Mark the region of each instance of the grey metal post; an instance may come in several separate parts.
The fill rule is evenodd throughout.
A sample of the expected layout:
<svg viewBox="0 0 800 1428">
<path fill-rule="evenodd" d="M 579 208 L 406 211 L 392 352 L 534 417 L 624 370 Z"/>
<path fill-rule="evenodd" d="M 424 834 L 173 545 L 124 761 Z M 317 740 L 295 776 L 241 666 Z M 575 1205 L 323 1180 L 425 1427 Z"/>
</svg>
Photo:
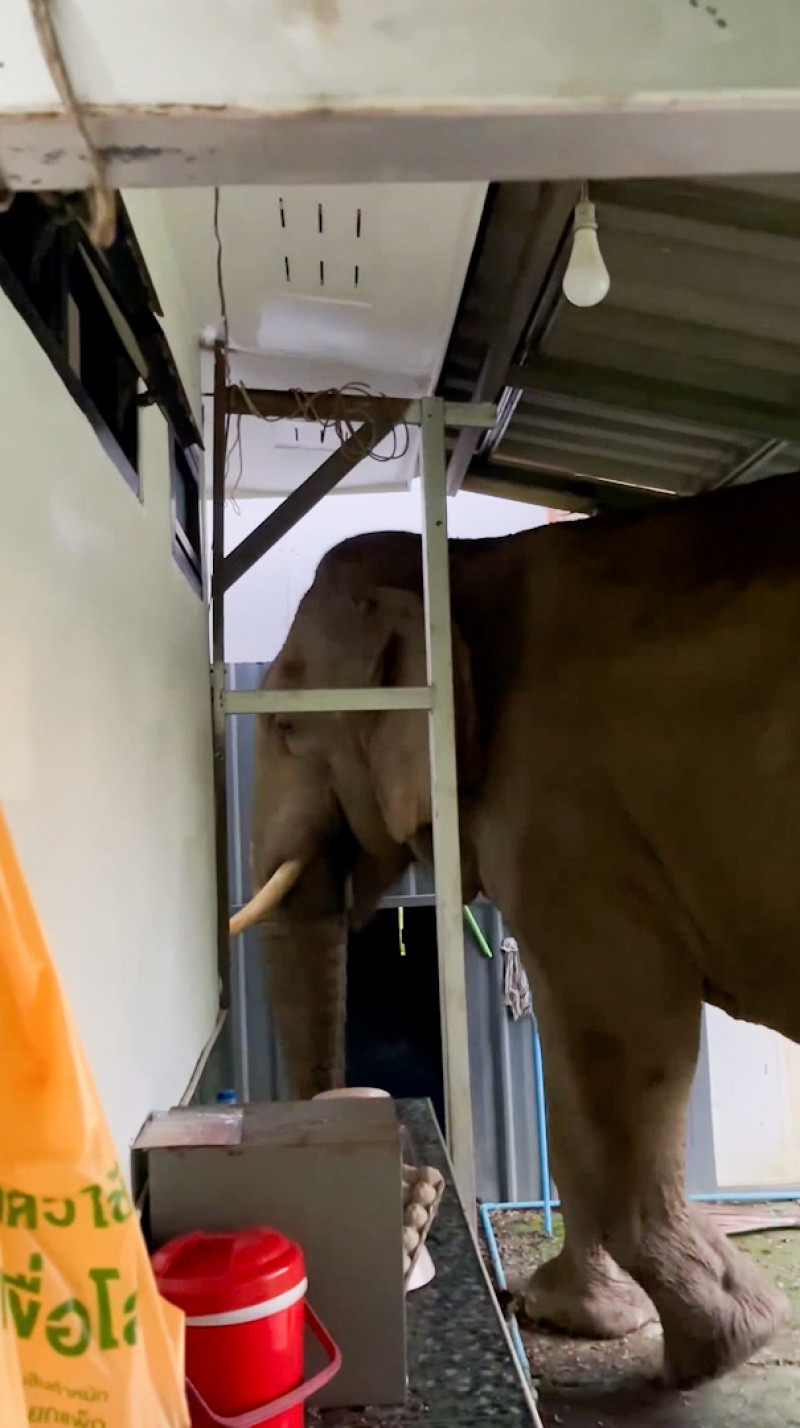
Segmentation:
<svg viewBox="0 0 800 1428">
<path fill-rule="evenodd" d="M 228 846 L 226 768 L 227 761 L 226 740 L 224 639 L 224 596 L 220 591 L 219 577 L 224 559 L 226 462 L 227 458 L 227 370 L 224 344 L 216 342 L 214 354 L 212 580 L 212 718 L 217 894 L 217 945 L 221 1009 L 228 1009 L 231 1004 L 231 960 L 228 928 L 229 912 Z"/>
<path fill-rule="evenodd" d="M 499 1059 L 501 1100 L 499 1120 L 502 1125 L 506 1186 L 504 1192 L 511 1201 L 519 1198 L 517 1148 L 514 1130 L 514 1114 L 515 1110 L 509 1027 L 509 1016 L 504 1000 L 504 962 L 502 946 L 504 932 L 502 917 L 497 908 L 492 907 L 491 917 L 493 950 L 495 954 L 497 1007 L 499 1034 Z"/>
<path fill-rule="evenodd" d="M 444 403 L 433 397 L 422 402 L 423 565 L 428 684 L 433 687 L 433 702 L 429 715 L 437 929 L 444 1080 L 448 1141 L 457 1184 L 473 1233 L 476 1225 L 475 1181 L 463 921 L 456 761 L 446 494 Z"/>
<path fill-rule="evenodd" d="M 231 941 L 232 983 L 236 993 L 232 997 L 232 1026 L 237 1095 L 242 1102 L 250 1103 L 250 1070 L 246 959 L 247 940 L 245 935 L 240 935 Z M 230 891 L 236 906 L 244 904 L 244 870 L 245 856 L 241 839 L 241 789 L 239 725 L 235 719 L 228 726 L 228 746 L 233 777 L 230 783 L 229 837 L 232 866 L 229 870 Z M 230 666 L 230 681 L 236 680 L 236 666 Z M 215 598 L 224 601 L 224 593 L 220 591 Z"/>
</svg>

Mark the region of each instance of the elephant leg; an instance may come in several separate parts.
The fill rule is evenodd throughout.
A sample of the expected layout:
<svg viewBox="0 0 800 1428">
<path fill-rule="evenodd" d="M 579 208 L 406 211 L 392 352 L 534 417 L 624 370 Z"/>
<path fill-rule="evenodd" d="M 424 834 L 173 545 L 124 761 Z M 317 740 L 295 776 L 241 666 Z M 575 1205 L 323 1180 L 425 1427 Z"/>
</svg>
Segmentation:
<svg viewBox="0 0 800 1428">
<path fill-rule="evenodd" d="M 587 1302 L 611 1281 L 616 1302 L 625 1300 L 625 1284 L 617 1282 L 601 1249 L 637 1282 L 656 1308 L 663 1324 L 666 1374 L 674 1384 L 689 1385 L 736 1367 L 767 1341 L 786 1318 L 787 1302 L 744 1254 L 733 1248 L 705 1211 L 687 1201 L 684 1184 L 686 1113 L 698 1048 L 701 1005 L 700 986 L 690 963 L 681 964 L 670 946 L 660 946 L 654 930 L 621 926 L 613 959 L 587 940 L 574 944 L 573 960 L 563 942 L 558 970 L 548 968 L 544 998 L 546 1013 L 542 1026 L 557 1152 L 555 1167 L 570 1244 L 562 1274 L 577 1266 Z"/>
<path fill-rule="evenodd" d="M 562 1251 L 536 1268 L 524 1292 L 524 1309 L 531 1320 L 571 1335 L 594 1339 L 621 1338 L 658 1319 L 656 1309 L 641 1286 L 614 1261 L 603 1245 L 591 1186 L 583 1193 L 574 1194 L 570 1167 L 580 1163 L 581 1143 L 580 1121 L 570 1103 L 574 1095 L 571 1063 L 565 1052 L 566 1044 L 545 986 L 537 981 L 536 1012 L 544 1049 L 547 1080 L 548 1122 L 551 1161 L 561 1199 L 565 1235 Z"/>
<path fill-rule="evenodd" d="M 626 1337 L 658 1318 L 657 1311 L 641 1287 L 613 1261 L 605 1249 L 589 1235 L 585 1240 L 576 1235 L 570 1222 L 561 1253 L 541 1265 L 530 1279 L 523 1297 L 525 1312 L 532 1321 L 574 1336 L 592 1339 L 610 1339 Z"/>
<path fill-rule="evenodd" d="M 265 923 L 262 946 L 267 968 L 270 1004 L 275 1032 L 279 1043 L 287 1079 L 288 1098 L 292 1100 L 309 1099 L 320 1091 L 342 1087 L 345 1077 L 345 1053 L 347 934 L 344 920 L 338 916 L 309 923 Z"/>
</svg>

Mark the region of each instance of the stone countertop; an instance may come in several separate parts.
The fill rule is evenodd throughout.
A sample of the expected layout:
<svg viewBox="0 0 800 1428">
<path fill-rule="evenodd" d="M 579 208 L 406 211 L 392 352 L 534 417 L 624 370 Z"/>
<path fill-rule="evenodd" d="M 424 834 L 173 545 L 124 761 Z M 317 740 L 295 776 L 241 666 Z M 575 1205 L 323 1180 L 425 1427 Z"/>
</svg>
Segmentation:
<svg viewBox="0 0 800 1428">
<path fill-rule="evenodd" d="M 446 1177 L 446 1189 L 427 1241 L 437 1274 L 431 1283 L 407 1295 L 407 1350 L 409 1386 L 406 1404 L 395 1408 L 309 1410 L 307 1417 L 309 1428 L 426 1428 L 471 1428 L 490 1423 L 495 1428 L 518 1428 L 526 1423 L 536 1422 L 452 1182 L 452 1173 L 431 1104 L 424 1100 L 396 1101 L 399 1118 L 409 1133 L 419 1162 L 437 1167 Z"/>
</svg>

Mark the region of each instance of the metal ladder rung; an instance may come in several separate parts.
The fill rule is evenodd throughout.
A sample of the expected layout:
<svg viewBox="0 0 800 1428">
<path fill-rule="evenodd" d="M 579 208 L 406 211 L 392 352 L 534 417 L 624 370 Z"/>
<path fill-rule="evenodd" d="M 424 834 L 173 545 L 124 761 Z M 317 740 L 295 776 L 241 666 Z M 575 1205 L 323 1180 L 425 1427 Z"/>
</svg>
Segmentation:
<svg viewBox="0 0 800 1428">
<path fill-rule="evenodd" d="M 434 702 L 434 690 L 432 686 L 417 687 L 262 690 L 223 690 L 224 712 L 229 716 L 271 713 L 295 713 L 341 711 L 432 710 Z"/>
</svg>

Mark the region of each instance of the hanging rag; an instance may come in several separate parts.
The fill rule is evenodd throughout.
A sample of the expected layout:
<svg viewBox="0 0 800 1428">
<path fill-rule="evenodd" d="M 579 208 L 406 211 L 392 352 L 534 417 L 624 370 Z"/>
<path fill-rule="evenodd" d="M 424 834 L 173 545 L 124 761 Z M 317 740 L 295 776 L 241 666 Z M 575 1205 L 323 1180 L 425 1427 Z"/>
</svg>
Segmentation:
<svg viewBox="0 0 800 1428">
<path fill-rule="evenodd" d="M 517 943 L 513 937 L 507 937 L 502 943 L 502 951 L 504 955 L 504 1004 L 511 1011 L 512 1019 L 516 1021 L 527 1015 L 533 1016 L 532 996 L 526 972 L 522 964 Z"/>
</svg>

